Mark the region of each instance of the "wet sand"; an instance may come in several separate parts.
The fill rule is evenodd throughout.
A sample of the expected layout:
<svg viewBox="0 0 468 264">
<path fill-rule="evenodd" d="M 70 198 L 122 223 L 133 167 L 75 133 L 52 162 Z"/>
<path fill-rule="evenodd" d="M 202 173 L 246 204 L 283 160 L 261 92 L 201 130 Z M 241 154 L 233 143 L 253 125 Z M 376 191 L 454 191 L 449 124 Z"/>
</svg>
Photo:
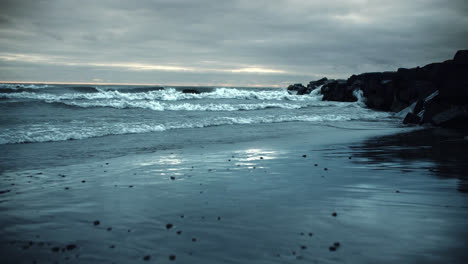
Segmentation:
<svg viewBox="0 0 468 264">
<path fill-rule="evenodd" d="M 309 135 L 285 137 L 228 144 L 191 145 L 185 148 L 130 155 L 99 161 L 33 170 L 2 171 L 0 186 L 0 246 L 3 263 L 284 263 L 463 263 L 468 256 L 468 198 L 466 191 L 467 142 L 462 134 L 441 130 L 412 131 L 403 135 L 395 133 L 395 129 L 369 130 L 311 127 Z"/>
</svg>

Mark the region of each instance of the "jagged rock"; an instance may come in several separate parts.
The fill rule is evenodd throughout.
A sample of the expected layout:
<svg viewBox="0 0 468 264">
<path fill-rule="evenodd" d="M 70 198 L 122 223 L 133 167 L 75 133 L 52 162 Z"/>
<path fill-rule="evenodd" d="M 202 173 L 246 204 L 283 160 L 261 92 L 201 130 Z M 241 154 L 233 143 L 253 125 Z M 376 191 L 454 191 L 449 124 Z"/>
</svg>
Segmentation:
<svg viewBox="0 0 468 264">
<path fill-rule="evenodd" d="M 297 95 L 310 93 L 314 89 L 322 85 L 321 91 L 324 100 L 333 101 L 353 102 L 357 100 L 353 93 L 358 90 L 362 91 L 367 107 L 378 110 L 400 112 L 399 116 L 405 116 L 404 123 L 430 123 L 438 126 L 455 127 L 468 127 L 467 113 L 468 105 L 468 50 L 459 50 L 452 59 L 439 63 L 433 63 L 420 67 L 408 69 L 400 68 L 395 72 L 375 72 L 353 75 L 346 80 L 329 80 L 325 78 L 310 82 L 306 88 L 301 84 L 296 84 L 288 87 L 288 91 L 297 91 Z"/>
<path fill-rule="evenodd" d="M 321 87 L 321 92 L 323 95 L 323 99 L 321 100 L 328 101 L 334 101 L 353 102 L 357 101 L 357 99 L 353 94 L 354 88 L 351 86 L 347 86 L 347 82 L 344 80 L 332 80 L 334 81 L 330 81 Z"/>
<path fill-rule="evenodd" d="M 308 89 L 312 89 L 312 90 L 318 87 L 318 86 L 326 84 L 328 81 L 329 80 L 325 77 L 316 81 L 313 81 L 309 82 L 309 83 L 307 87 Z"/>
<path fill-rule="evenodd" d="M 468 128 L 468 110 L 464 107 L 459 106 L 455 106 L 447 109 L 446 110 L 434 115 L 432 118 L 432 123 L 435 125 L 443 127 L 456 128 Z"/>
<path fill-rule="evenodd" d="M 287 90 L 289 94 L 292 94 L 303 95 L 307 88 L 305 87 L 300 83 L 298 83 L 288 86 Z"/>
<path fill-rule="evenodd" d="M 419 124 L 421 122 L 421 118 L 417 115 L 411 112 L 409 112 L 406 116 L 403 121 L 403 124 Z"/>
</svg>

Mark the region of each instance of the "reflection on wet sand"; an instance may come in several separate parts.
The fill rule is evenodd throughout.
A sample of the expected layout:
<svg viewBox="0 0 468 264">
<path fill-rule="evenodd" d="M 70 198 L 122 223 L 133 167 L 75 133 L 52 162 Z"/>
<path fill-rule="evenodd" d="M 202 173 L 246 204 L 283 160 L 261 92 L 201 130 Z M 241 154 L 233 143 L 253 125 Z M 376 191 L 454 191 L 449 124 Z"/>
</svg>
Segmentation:
<svg viewBox="0 0 468 264">
<path fill-rule="evenodd" d="M 414 169 L 426 169 L 429 175 L 434 175 L 443 179 L 458 179 L 458 191 L 468 193 L 468 142 L 463 131 L 456 131 L 437 128 L 426 129 L 374 138 L 365 141 L 359 144 L 351 146 L 353 153 L 353 161 L 357 164 L 365 164 L 376 169 L 394 168 L 398 168 L 404 173 Z"/>
</svg>

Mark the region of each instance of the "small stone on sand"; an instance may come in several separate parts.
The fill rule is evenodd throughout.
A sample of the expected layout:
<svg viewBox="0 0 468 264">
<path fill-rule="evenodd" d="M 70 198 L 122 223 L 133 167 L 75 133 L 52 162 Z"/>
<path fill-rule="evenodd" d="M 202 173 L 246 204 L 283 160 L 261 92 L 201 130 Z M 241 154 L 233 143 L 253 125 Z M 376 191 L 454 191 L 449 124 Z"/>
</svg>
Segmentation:
<svg viewBox="0 0 468 264">
<path fill-rule="evenodd" d="M 196 242 L 198 240 L 196 238 L 192 238 L 192 242 Z"/>
<path fill-rule="evenodd" d="M 334 246 L 330 246 L 329 249 L 329 251 L 336 251 L 336 248 Z"/>
<path fill-rule="evenodd" d="M 301 245 L 301 249 L 303 250 L 307 249 L 307 246 L 303 245 Z"/>
<path fill-rule="evenodd" d="M 180 230 L 176 232 L 178 234 L 176 235 L 181 235 L 182 231 L 180 231 Z"/>
<path fill-rule="evenodd" d="M 80 182 L 84 183 L 87 181 L 83 180 Z"/>
<path fill-rule="evenodd" d="M 170 255 L 169 258 L 169 260 L 174 261 L 176 258 L 176 256 L 174 255 Z"/>
<path fill-rule="evenodd" d="M 171 181 L 172 180 L 175 180 L 175 177 L 174 176 L 170 176 Z"/>
<path fill-rule="evenodd" d="M 334 247 L 339 247 L 340 245 L 340 243 L 338 242 L 334 242 Z"/>
<path fill-rule="evenodd" d="M 96 226 L 100 224 L 100 222 L 101 221 L 97 220 L 95 221 L 94 222 L 95 227 Z"/>
<path fill-rule="evenodd" d="M 107 231 L 111 231 L 112 229 L 113 228 L 109 227 L 108 226 Z"/>
<path fill-rule="evenodd" d="M 71 250 L 75 249 L 76 247 L 76 245 L 74 244 L 70 244 L 66 246 L 66 249 L 70 251 Z"/>
<path fill-rule="evenodd" d="M 337 215 L 337 213 L 335 212 L 331 214 L 333 215 L 331 216 L 336 217 Z"/>
<path fill-rule="evenodd" d="M 149 255 L 146 256 L 145 257 L 144 255 L 143 260 L 148 261 L 151 259 L 151 256 Z"/>
<path fill-rule="evenodd" d="M 313 233 L 309 232 L 308 234 L 310 237 L 313 236 Z"/>
<path fill-rule="evenodd" d="M 301 156 L 305 158 L 308 156 L 304 154 L 304 155 Z"/>
<path fill-rule="evenodd" d="M 173 226 L 173 224 L 169 223 L 167 224 L 166 225 L 166 229 L 171 229 Z"/>
</svg>

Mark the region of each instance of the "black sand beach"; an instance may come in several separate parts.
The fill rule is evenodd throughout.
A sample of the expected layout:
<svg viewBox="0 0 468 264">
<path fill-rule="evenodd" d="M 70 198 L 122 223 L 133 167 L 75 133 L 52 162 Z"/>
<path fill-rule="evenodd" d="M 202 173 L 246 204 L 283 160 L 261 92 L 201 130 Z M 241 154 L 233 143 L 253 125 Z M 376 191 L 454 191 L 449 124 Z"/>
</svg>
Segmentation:
<svg viewBox="0 0 468 264">
<path fill-rule="evenodd" d="M 193 144 L 185 147 L 131 155 L 81 163 L 31 169 L 3 171 L 0 186 L 0 247 L 4 263 L 241 263 L 463 263 L 467 257 L 468 218 L 468 199 L 466 195 L 467 141 L 463 134 L 448 130 L 412 128 L 404 129 L 350 129 L 309 125 L 295 132 L 300 136 L 290 136 L 286 133 L 238 142 Z M 211 127 L 202 133 L 216 133 L 219 127 Z M 233 127 L 233 133 L 240 132 L 240 127 Z"/>
</svg>

